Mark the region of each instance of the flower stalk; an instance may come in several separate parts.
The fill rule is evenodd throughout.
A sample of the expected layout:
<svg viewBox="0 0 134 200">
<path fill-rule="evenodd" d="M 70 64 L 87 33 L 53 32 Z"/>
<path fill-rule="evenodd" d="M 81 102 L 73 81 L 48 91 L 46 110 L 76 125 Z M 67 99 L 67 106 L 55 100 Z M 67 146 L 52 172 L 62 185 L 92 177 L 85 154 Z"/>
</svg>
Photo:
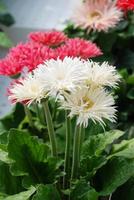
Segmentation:
<svg viewBox="0 0 134 200">
<path fill-rule="evenodd" d="M 51 147 L 52 156 L 58 157 L 57 156 L 57 151 L 56 138 L 53 125 L 51 114 L 49 109 L 48 102 L 47 100 L 43 101 L 42 104 L 44 109 L 46 120 L 48 131 L 50 141 Z"/>
<path fill-rule="evenodd" d="M 71 180 L 72 180 L 76 178 L 77 178 L 78 174 L 78 171 L 80 163 L 79 160 L 80 162 L 80 156 L 81 140 L 81 126 L 77 125 L 76 125 L 74 137 L 73 152 L 72 168 L 71 176 Z"/>
<path fill-rule="evenodd" d="M 63 179 L 63 187 L 64 189 L 68 187 L 69 186 L 70 172 L 70 156 L 71 150 L 70 152 L 71 148 L 70 150 L 71 146 L 71 122 L 68 116 L 68 112 L 66 110 L 65 114 L 66 122 L 66 139 L 65 154 L 65 158 L 64 169 L 65 175 Z"/>
</svg>

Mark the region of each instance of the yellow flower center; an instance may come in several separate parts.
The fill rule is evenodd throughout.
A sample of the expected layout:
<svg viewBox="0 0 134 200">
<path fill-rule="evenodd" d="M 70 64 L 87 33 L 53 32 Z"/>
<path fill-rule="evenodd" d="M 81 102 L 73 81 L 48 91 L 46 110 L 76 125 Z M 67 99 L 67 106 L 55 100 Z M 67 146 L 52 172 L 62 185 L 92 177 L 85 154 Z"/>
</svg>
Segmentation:
<svg viewBox="0 0 134 200">
<path fill-rule="evenodd" d="M 38 89 L 37 85 L 33 84 L 31 87 L 31 91 L 33 92 L 37 92 L 38 90 Z"/>
<path fill-rule="evenodd" d="M 85 110 L 89 110 L 94 104 L 94 102 L 88 97 L 86 96 L 82 98 L 83 102 L 85 104 L 85 108 L 84 106 Z"/>
<path fill-rule="evenodd" d="M 88 20 L 92 22 L 93 19 L 98 19 L 103 15 L 98 11 L 97 10 L 92 12 L 88 15 Z"/>
</svg>

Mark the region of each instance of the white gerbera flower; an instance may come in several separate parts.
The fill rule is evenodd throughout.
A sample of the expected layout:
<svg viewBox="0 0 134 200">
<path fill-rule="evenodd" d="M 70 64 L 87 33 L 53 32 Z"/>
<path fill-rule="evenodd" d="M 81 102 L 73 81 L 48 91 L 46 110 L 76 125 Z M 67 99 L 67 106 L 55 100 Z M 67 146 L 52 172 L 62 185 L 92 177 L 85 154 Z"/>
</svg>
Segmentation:
<svg viewBox="0 0 134 200">
<path fill-rule="evenodd" d="M 31 74 L 28 74 L 26 78 L 25 79 L 21 79 L 15 83 L 13 83 L 11 88 L 9 90 L 9 97 L 8 97 L 13 103 L 20 102 L 25 103 L 29 105 L 34 101 L 39 102 L 45 97 L 45 92 L 41 82 L 37 79 Z"/>
<path fill-rule="evenodd" d="M 70 92 L 75 91 L 76 87 L 80 87 L 79 86 L 85 78 L 85 72 L 84 68 L 85 62 L 77 58 L 66 57 L 62 60 L 59 59 L 55 60 L 52 59 L 45 62 L 44 65 L 39 65 L 37 69 L 34 71 L 34 75 L 41 81 L 46 91 L 48 91 L 48 94 L 51 96 L 58 97 L 56 96 L 62 94 L 66 91 Z"/>
<path fill-rule="evenodd" d="M 117 72 L 116 68 L 114 66 L 110 65 L 106 62 L 101 63 L 103 64 L 96 63 L 98 62 L 87 61 L 86 68 L 86 75 L 87 73 L 86 83 L 89 85 L 97 87 L 104 86 L 115 87 L 117 86 L 119 81 L 121 77 L 120 76 Z"/>
<path fill-rule="evenodd" d="M 70 110 L 70 112 L 69 116 L 72 117 L 75 115 L 78 117 L 77 120 L 77 124 L 84 125 L 82 126 L 87 127 L 88 125 L 88 120 L 90 119 L 94 122 L 99 122 L 102 126 L 105 125 L 104 120 L 104 119 L 108 119 L 109 121 L 114 122 L 116 117 L 115 116 L 116 108 L 115 110 L 114 104 L 114 100 L 112 96 L 104 91 L 104 90 L 98 88 L 96 89 L 89 88 L 91 89 L 85 88 L 81 88 L 83 89 L 79 89 L 73 93 L 69 94 L 66 94 L 65 98 L 66 99 L 61 102 L 61 108 L 68 110 Z"/>
</svg>

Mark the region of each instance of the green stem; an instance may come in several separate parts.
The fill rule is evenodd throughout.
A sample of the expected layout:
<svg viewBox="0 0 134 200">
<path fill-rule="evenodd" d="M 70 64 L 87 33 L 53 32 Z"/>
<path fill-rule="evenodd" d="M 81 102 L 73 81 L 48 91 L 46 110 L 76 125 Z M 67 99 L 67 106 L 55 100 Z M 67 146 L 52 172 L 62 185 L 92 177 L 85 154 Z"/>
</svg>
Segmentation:
<svg viewBox="0 0 134 200">
<path fill-rule="evenodd" d="M 78 174 L 78 171 L 80 163 L 79 160 L 80 162 L 80 156 L 81 140 L 81 128 L 80 126 L 76 126 L 75 131 L 74 137 L 73 152 L 72 168 L 71 177 L 72 180 L 76 178 L 77 178 Z"/>
<path fill-rule="evenodd" d="M 81 145 L 80 150 L 81 150 L 83 142 L 85 141 L 85 129 L 82 125 L 81 130 Z"/>
<path fill-rule="evenodd" d="M 56 156 L 57 158 L 57 149 L 56 142 L 56 138 L 53 125 L 52 119 L 48 104 L 48 101 L 47 100 L 42 103 L 43 105 L 43 109 L 44 107 L 45 114 L 47 125 L 49 137 L 51 146 L 52 156 Z"/>
<path fill-rule="evenodd" d="M 64 172 L 66 173 L 63 179 L 63 186 L 64 190 L 66 187 L 67 189 L 69 185 L 70 173 L 70 155 L 71 151 L 70 153 L 71 143 L 71 122 L 68 116 L 68 112 L 66 110 L 65 114 L 66 122 L 66 139 L 65 154 L 65 159 L 64 168 Z"/>
<path fill-rule="evenodd" d="M 28 119 L 29 123 L 32 128 L 34 127 L 34 124 L 32 119 L 32 115 L 30 111 L 26 105 L 24 105 L 25 113 Z"/>
</svg>

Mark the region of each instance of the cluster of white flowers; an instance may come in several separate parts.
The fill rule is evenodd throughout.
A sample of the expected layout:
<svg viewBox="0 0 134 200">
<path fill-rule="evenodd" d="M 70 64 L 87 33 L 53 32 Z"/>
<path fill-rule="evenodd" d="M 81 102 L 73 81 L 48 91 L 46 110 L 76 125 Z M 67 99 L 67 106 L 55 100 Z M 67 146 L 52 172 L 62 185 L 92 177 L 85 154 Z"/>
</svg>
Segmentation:
<svg viewBox="0 0 134 200">
<path fill-rule="evenodd" d="M 77 116 L 77 124 L 84 125 L 82 126 L 87 127 L 89 118 L 95 122 L 98 122 L 103 125 L 104 123 L 104 119 L 107 119 L 113 122 L 115 119 L 115 115 L 116 109 L 115 109 L 113 96 L 107 91 L 106 87 L 116 87 L 120 78 L 114 66 L 110 66 L 105 62 L 101 64 L 91 61 L 86 61 L 79 58 L 75 58 L 65 57 L 63 61 L 59 59 L 55 60 L 52 59 L 40 65 L 25 79 L 21 81 L 21 85 L 20 83 L 13 85 L 10 91 L 9 99 L 14 100 L 17 102 L 21 102 L 26 101 L 30 104 L 34 101 L 39 102 L 44 98 L 48 97 L 52 97 L 59 101 L 62 109 L 65 109 L 70 111 L 69 117 Z"/>
</svg>

